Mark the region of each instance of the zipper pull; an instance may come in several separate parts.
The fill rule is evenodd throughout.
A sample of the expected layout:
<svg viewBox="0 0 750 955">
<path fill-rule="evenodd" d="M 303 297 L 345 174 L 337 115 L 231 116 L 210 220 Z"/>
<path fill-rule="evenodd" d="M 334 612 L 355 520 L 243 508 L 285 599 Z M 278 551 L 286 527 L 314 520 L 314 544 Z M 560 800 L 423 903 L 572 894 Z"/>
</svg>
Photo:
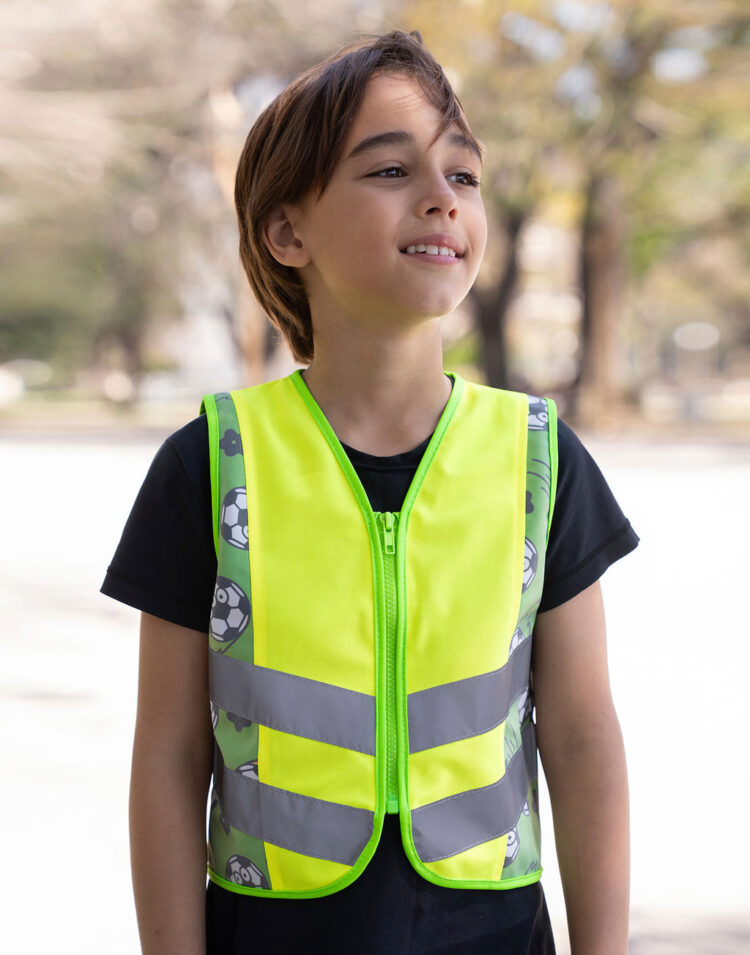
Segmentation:
<svg viewBox="0 0 750 955">
<path fill-rule="evenodd" d="M 384 526 L 384 531 L 385 553 L 389 555 L 395 554 L 396 550 L 395 543 L 395 537 L 394 516 L 392 512 L 384 512 L 383 516 Z"/>
</svg>

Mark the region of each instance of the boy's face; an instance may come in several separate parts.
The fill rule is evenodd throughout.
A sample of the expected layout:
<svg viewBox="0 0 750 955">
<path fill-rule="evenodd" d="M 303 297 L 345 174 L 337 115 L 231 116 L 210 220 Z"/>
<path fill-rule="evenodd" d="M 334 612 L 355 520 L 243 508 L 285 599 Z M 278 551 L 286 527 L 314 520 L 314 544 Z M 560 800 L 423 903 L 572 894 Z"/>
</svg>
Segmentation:
<svg viewBox="0 0 750 955">
<path fill-rule="evenodd" d="M 439 111 L 426 100 L 416 80 L 403 74 L 386 73 L 370 78 L 361 107 L 345 142 L 342 157 L 323 196 L 317 202 L 312 194 L 289 212 L 297 237 L 303 242 L 301 273 L 309 299 L 314 326 L 320 322 L 353 320 L 375 329 L 399 330 L 449 313 L 463 300 L 476 278 L 487 240 L 486 215 L 478 187 L 470 183 L 481 178 L 481 160 L 471 148 L 451 140 L 460 130 L 452 126 L 430 147 L 441 117 Z M 456 247 L 457 256 L 439 262 L 423 254 L 410 254 L 403 250 L 434 234 L 443 234 L 444 239 L 429 239 L 423 244 Z M 364 139 L 396 131 L 406 132 L 414 141 L 385 143 L 351 154 Z"/>
</svg>

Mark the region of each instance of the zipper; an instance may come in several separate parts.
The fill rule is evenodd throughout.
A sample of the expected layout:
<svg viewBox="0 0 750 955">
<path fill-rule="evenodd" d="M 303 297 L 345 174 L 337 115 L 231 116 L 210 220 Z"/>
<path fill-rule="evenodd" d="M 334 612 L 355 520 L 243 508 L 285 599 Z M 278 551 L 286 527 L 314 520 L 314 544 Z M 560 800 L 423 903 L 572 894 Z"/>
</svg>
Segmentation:
<svg viewBox="0 0 750 955">
<path fill-rule="evenodd" d="M 396 557 L 396 533 L 398 514 L 394 512 L 380 512 L 379 526 L 382 532 L 382 542 L 385 588 L 385 613 L 386 617 L 385 636 L 386 666 L 386 731 L 387 751 L 386 774 L 386 813 L 399 813 L 397 765 L 398 749 L 397 739 L 396 676 L 397 628 Z"/>
</svg>

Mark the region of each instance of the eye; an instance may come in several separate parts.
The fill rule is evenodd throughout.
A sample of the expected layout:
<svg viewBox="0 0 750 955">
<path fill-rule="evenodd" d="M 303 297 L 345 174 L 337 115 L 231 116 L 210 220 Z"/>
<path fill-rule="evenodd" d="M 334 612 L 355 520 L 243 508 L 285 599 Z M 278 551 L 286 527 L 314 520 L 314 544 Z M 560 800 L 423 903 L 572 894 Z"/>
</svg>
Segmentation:
<svg viewBox="0 0 750 955">
<path fill-rule="evenodd" d="M 395 177 L 387 174 L 394 172 L 405 175 L 405 171 L 400 167 L 396 166 L 391 166 L 369 174 L 373 177 L 392 178 L 401 178 L 401 175 Z M 452 173 L 450 179 L 455 176 L 464 177 L 465 181 L 460 184 L 476 188 L 480 185 L 480 181 L 474 177 L 472 173 L 467 172 Z"/>
<path fill-rule="evenodd" d="M 474 177 L 472 173 L 466 172 L 460 172 L 452 175 L 465 177 L 467 181 L 463 184 L 473 187 L 477 187 L 480 185 L 480 181 Z"/>
<path fill-rule="evenodd" d="M 388 173 L 392 171 L 404 172 L 404 170 L 396 166 L 392 166 L 375 172 L 370 175 L 375 176 L 382 176 L 383 173 Z M 383 178 L 394 178 L 389 176 Z"/>
</svg>

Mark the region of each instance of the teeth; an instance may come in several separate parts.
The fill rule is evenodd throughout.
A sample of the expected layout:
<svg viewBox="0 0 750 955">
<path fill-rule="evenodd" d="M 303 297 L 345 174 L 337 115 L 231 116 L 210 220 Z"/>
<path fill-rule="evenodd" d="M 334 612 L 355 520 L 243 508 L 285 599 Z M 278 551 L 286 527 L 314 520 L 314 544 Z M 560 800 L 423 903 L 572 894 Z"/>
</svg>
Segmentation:
<svg viewBox="0 0 750 955">
<path fill-rule="evenodd" d="M 406 248 L 407 254 L 424 253 L 434 255 L 440 254 L 445 256 L 456 257 L 456 253 L 454 250 L 447 247 L 440 247 L 433 245 L 428 245 L 420 244 L 418 245 L 412 245 Z"/>
</svg>

